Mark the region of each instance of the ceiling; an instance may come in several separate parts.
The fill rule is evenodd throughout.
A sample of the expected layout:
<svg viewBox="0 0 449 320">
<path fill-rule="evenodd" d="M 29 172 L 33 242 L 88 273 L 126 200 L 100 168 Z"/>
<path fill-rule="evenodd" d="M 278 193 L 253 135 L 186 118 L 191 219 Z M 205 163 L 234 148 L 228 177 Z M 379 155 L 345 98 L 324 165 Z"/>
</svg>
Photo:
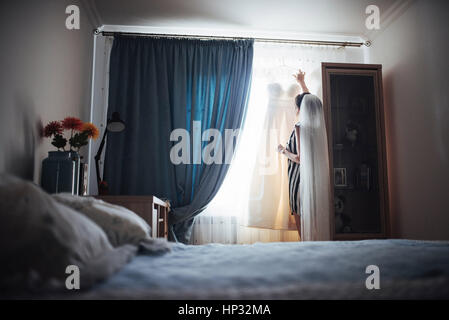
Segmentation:
<svg viewBox="0 0 449 320">
<path fill-rule="evenodd" d="M 387 17 L 406 1 L 401 0 L 241 0 L 97 0 L 87 1 L 99 25 L 114 25 L 139 27 L 188 29 L 229 30 L 294 33 L 303 33 L 354 36 L 365 36 L 368 32 L 365 26 L 366 15 L 365 10 L 368 5 L 374 4 L 379 7 L 381 14 L 381 25 Z"/>
</svg>

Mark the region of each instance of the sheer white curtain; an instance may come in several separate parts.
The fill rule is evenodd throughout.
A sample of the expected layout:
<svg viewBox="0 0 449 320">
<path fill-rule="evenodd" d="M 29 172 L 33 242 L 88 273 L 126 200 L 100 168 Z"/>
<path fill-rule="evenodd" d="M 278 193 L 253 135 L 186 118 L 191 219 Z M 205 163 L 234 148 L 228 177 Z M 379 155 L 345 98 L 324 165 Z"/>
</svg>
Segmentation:
<svg viewBox="0 0 449 320">
<path fill-rule="evenodd" d="M 192 244 L 217 243 L 243 243 L 285 241 L 295 241 L 299 239 L 290 211 L 288 197 L 287 160 L 276 152 L 276 148 L 279 143 L 285 145 L 294 127 L 295 120 L 294 97 L 300 91 L 292 75 L 300 68 L 306 72 L 306 81 L 310 91 L 322 99 L 321 70 L 321 62 L 346 62 L 347 49 L 334 47 L 305 45 L 260 43 L 256 42 L 255 46 L 253 68 L 253 79 L 247 115 L 236 153 L 228 174 L 220 190 L 205 211 L 196 218 L 192 238 Z"/>
</svg>

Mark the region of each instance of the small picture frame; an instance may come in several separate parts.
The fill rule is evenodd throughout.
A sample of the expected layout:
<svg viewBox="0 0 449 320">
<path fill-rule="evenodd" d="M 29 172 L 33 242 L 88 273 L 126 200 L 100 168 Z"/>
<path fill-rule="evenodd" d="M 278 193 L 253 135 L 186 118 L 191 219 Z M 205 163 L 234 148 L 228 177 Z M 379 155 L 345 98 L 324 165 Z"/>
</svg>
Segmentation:
<svg viewBox="0 0 449 320">
<path fill-rule="evenodd" d="M 334 186 L 337 187 L 346 187 L 347 185 L 347 181 L 346 168 L 334 168 Z"/>
</svg>

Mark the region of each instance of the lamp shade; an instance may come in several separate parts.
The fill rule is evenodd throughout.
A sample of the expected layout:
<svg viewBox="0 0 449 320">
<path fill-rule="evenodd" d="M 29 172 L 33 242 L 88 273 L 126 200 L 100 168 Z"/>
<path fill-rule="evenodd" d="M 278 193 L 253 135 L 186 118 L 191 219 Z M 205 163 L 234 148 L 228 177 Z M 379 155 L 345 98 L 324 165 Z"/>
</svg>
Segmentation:
<svg viewBox="0 0 449 320">
<path fill-rule="evenodd" d="M 120 132 L 124 130 L 125 128 L 125 123 L 124 121 L 120 119 L 120 116 L 118 112 L 114 112 L 112 115 L 111 119 L 108 120 L 107 129 L 108 131 L 113 132 Z"/>
</svg>

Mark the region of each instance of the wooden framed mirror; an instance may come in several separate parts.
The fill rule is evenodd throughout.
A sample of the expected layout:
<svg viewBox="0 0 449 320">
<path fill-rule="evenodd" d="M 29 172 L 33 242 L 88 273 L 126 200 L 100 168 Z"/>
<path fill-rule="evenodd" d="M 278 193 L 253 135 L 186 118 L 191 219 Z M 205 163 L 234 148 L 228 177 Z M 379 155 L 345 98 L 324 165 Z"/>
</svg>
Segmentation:
<svg viewBox="0 0 449 320">
<path fill-rule="evenodd" d="M 388 237 L 389 231 L 388 225 L 389 221 L 388 190 L 385 142 L 385 132 L 382 87 L 382 65 L 327 63 L 322 63 L 323 101 L 328 137 L 332 210 L 330 219 L 332 240 L 352 240 L 382 238 Z"/>
</svg>

